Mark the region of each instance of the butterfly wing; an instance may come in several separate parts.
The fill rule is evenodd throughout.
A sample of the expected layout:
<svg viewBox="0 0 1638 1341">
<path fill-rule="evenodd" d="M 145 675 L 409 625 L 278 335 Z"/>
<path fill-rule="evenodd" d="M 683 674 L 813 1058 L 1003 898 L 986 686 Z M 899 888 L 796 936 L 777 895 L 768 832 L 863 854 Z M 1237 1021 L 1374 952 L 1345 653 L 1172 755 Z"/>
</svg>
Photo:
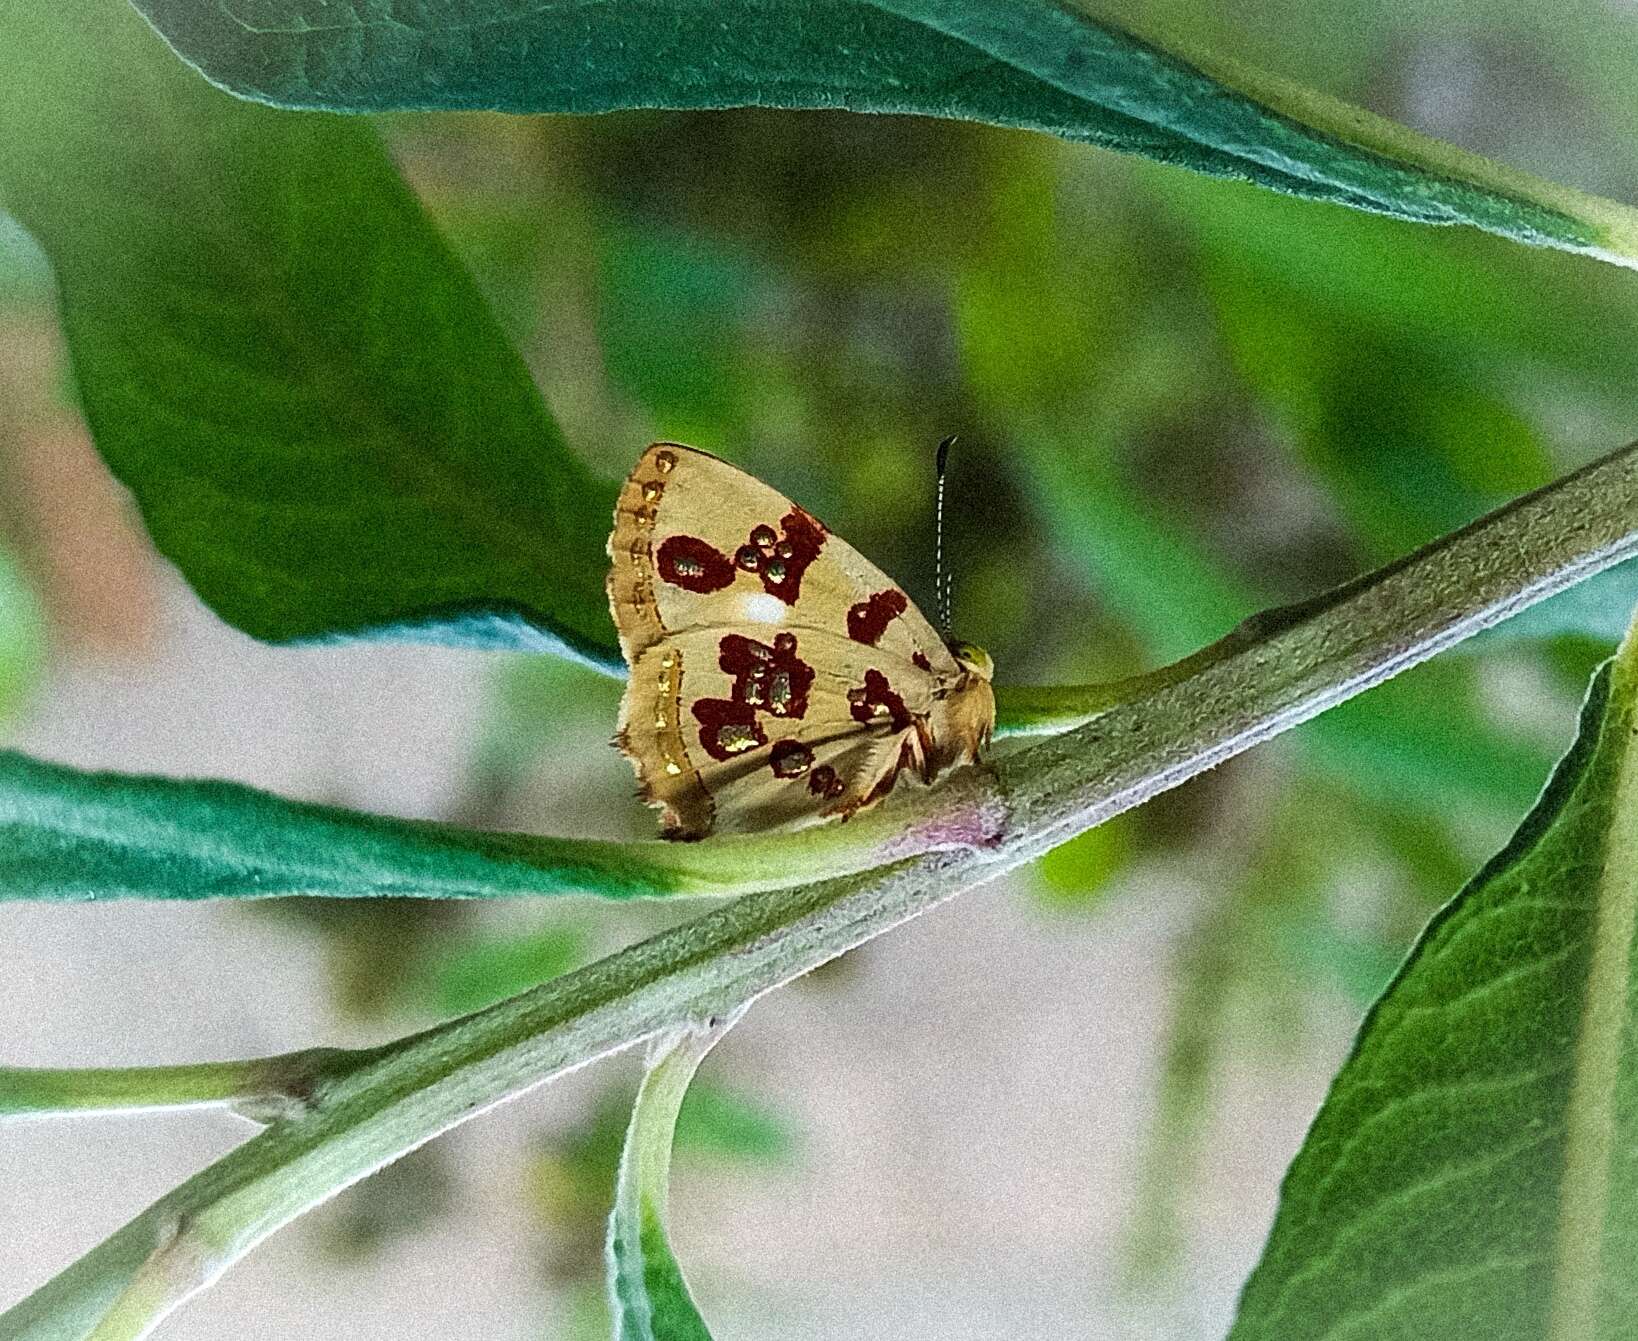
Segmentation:
<svg viewBox="0 0 1638 1341">
<path fill-rule="evenodd" d="M 904 680 L 909 701 L 890 691 L 869 702 L 855 691 L 868 680 L 890 683 L 876 664 L 865 665 L 846 641 L 811 629 L 773 634 L 766 643 L 735 628 L 693 628 L 646 651 L 633 669 L 624 705 L 621 744 L 634 760 L 648 799 L 666 804 L 666 830 L 684 837 L 714 831 L 752 831 L 794 826 L 857 810 L 889 789 L 901 765 L 918 763 L 924 757 L 917 728 L 930 706 L 924 677 Z"/>
<path fill-rule="evenodd" d="M 610 542 L 609 599 L 631 675 L 622 705 L 619 744 L 632 759 L 647 800 L 666 807 L 665 828 L 678 836 L 698 837 L 715 829 L 761 829 L 849 813 L 885 794 L 901 767 L 912 766 L 930 778 L 936 730 L 952 692 L 969 678 L 925 619 L 893 581 L 809 514 L 763 483 L 710 455 L 678 444 L 658 443 L 646 450 L 621 492 Z"/>
</svg>

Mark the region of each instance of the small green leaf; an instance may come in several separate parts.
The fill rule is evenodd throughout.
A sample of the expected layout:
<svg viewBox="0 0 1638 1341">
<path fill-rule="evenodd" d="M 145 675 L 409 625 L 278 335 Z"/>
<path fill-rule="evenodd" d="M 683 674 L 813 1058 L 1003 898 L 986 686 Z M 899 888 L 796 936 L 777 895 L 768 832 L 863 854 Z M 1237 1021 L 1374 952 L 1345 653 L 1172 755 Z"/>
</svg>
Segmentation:
<svg viewBox="0 0 1638 1341">
<path fill-rule="evenodd" d="M 154 541 L 222 618 L 265 640 L 321 639 L 360 634 L 570 652 L 605 668 L 619 667 L 603 587 L 613 494 L 572 455 L 479 292 L 433 230 L 365 121 L 275 111 L 227 97 L 183 68 L 122 0 L 65 0 L 0 9 L 0 46 L 9 60 L 0 92 L 0 199 L 43 247 L 56 276 L 78 388 L 100 452 L 135 496 Z"/>
<path fill-rule="evenodd" d="M 1038 130 L 1304 196 L 1428 223 L 1467 223 L 1523 241 L 1632 261 L 1638 250 L 1632 210 L 1515 172 L 1285 81 L 1147 38 L 1078 4 L 1040 0 L 627 0 L 618 6 L 542 5 L 513 0 L 440 0 L 391 10 L 299 0 L 135 0 L 178 51 L 210 78 L 240 95 L 285 106 L 351 110 L 484 107 L 517 112 L 593 112 L 636 107 L 709 108 L 764 106 L 923 114 Z"/>
<path fill-rule="evenodd" d="M 1083 911 L 1100 906 L 1113 878 L 1126 869 L 1138 844 L 1131 818 L 1122 816 L 1086 831 L 1051 850 L 1037 862 L 1038 892 L 1041 902 L 1052 909 Z"/>
<path fill-rule="evenodd" d="M 1638 1160 L 1638 1061 L 1628 1025 L 1635 972 L 1634 935 L 1638 914 L 1638 638 L 1630 635 L 1620 654 L 1594 677 L 1577 741 L 1510 843 L 1440 912 L 1367 1020 L 1283 1186 L 1280 1210 L 1262 1261 L 1246 1287 L 1233 1337 L 1240 1341 L 1270 1338 L 1442 1338 L 1452 1336 L 1587 1341 L 1632 1335 L 1631 1297 L 1638 1286 Z"/>
<path fill-rule="evenodd" d="M 9 555 L 0 549 L 0 721 L 10 718 L 19 708 L 36 681 L 44 652 L 45 623 L 35 594 Z"/>
<path fill-rule="evenodd" d="M 761 1165 L 775 1165 L 788 1161 L 799 1139 L 787 1117 L 746 1095 L 702 1080 L 692 1085 L 683 1102 L 676 1125 L 675 1147 Z"/>
<path fill-rule="evenodd" d="M 609 1222 L 606 1257 L 610 1303 L 615 1320 L 615 1341 L 710 1341 L 710 1333 L 700 1315 L 668 1241 L 665 1227 L 673 1134 L 688 1085 L 703 1058 L 739 1016 L 701 1028 L 686 1029 L 657 1042 L 650 1051 L 649 1067 L 635 1104 L 618 1173 L 615 1204 Z"/>
<path fill-rule="evenodd" d="M 432 967 L 425 994 L 431 1007 L 441 1016 L 453 1016 L 478 1010 L 571 970 L 588 958 L 588 937 L 582 928 L 575 924 L 550 923 L 528 935 L 470 941 L 455 948 Z"/>
</svg>

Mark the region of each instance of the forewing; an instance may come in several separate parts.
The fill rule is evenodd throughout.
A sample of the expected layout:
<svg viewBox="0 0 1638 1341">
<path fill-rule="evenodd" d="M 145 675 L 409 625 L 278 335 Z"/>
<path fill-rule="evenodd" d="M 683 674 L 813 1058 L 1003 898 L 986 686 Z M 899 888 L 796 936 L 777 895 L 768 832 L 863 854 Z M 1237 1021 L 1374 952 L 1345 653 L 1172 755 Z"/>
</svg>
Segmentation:
<svg viewBox="0 0 1638 1341">
<path fill-rule="evenodd" d="M 804 626 L 823 630 L 913 664 L 942 681 L 953 681 L 960 673 L 944 642 L 896 583 L 806 511 L 755 478 L 709 454 L 680 444 L 656 443 L 644 452 L 619 496 L 611 539 L 610 601 L 628 664 L 667 635 L 702 626 L 776 630 Z"/>
</svg>

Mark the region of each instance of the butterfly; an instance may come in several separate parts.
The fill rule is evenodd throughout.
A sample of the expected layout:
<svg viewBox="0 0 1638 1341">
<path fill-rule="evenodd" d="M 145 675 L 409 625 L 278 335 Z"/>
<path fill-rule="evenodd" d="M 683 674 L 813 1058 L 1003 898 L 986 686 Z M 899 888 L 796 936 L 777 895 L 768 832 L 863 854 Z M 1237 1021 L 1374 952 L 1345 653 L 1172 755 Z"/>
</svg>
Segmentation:
<svg viewBox="0 0 1638 1341">
<path fill-rule="evenodd" d="M 943 639 L 897 585 L 805 510 L 750 475 L 699 449 L 662 441 L 646 449 L 620 491 L 608 548 L 612 563 L 606 588 L 629 673 L 615 742 L 633 763 L 644 801 L 663 809 L 662 833 L 671 839 L 792 827 L 853 813 L 882 799 L 906 769 L 929 785 L 945 770 L 976 761 L 995 724 L 991 658 L 980 647 Z"/>
</svg>

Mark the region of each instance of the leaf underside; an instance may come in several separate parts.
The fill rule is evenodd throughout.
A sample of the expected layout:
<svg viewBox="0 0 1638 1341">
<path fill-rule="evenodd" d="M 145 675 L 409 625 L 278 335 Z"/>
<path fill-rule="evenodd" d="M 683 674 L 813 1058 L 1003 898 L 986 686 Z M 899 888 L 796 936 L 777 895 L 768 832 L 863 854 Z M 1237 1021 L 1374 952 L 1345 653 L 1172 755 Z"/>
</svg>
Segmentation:
<svg viewBox="0 0 1638 1341">
<path fill-rule="evenodd" d="M 515 112 L 600 112 L 626 108 L 821 108 L 930 115 L 1040 131 L 1294 194 L 1428 223 L 1467 223 L 1538 245 L 1597 251 L 1633 229 L 1629 212 L 1482 161 L 1320 95 L 1149 40 L 1081 5 L 1033 0 L 630 0 L 616 6 L 567 0 L 435 0 L 388 14 L 373 4 L 285 0 L 136 0 L 181 54 L 213 80 L 241 95 L 284 106 L 351 110 L 489 108 Z"/>
<path fill-rule="evenodd" d="M 0 8 L 0 48 L 8 57 L 0 98 L 0 199 L 50 256 L 80 397 L 101 454 L 136 499 L 153 540 L 218 615 L 256 637 L 278 641 L 368 636 L 564 652 L 606 668 L 619 666 L 602 585 L 613 492 L 570 452 L 520 360 L 470 278 L 439 237 L 365 121 L 278 111 L 224 95 L 184 68 L 122 0 L 65 0 Z"/>
<path fill-rule="evenodd" d="M 286 800 L 233 783 L 83 772 L 0 750 L 0 899 L 72 901 L 135 898 L 175 900 L 313 895 L 359 898 L 399 896 L 484 897 L 578 893 L 617 897 L 667 893 L 667 874 L 643 863 L 640 852 L 621 845 L 474 831 L 455 826 L 399 820 Z"/>
</svg>

